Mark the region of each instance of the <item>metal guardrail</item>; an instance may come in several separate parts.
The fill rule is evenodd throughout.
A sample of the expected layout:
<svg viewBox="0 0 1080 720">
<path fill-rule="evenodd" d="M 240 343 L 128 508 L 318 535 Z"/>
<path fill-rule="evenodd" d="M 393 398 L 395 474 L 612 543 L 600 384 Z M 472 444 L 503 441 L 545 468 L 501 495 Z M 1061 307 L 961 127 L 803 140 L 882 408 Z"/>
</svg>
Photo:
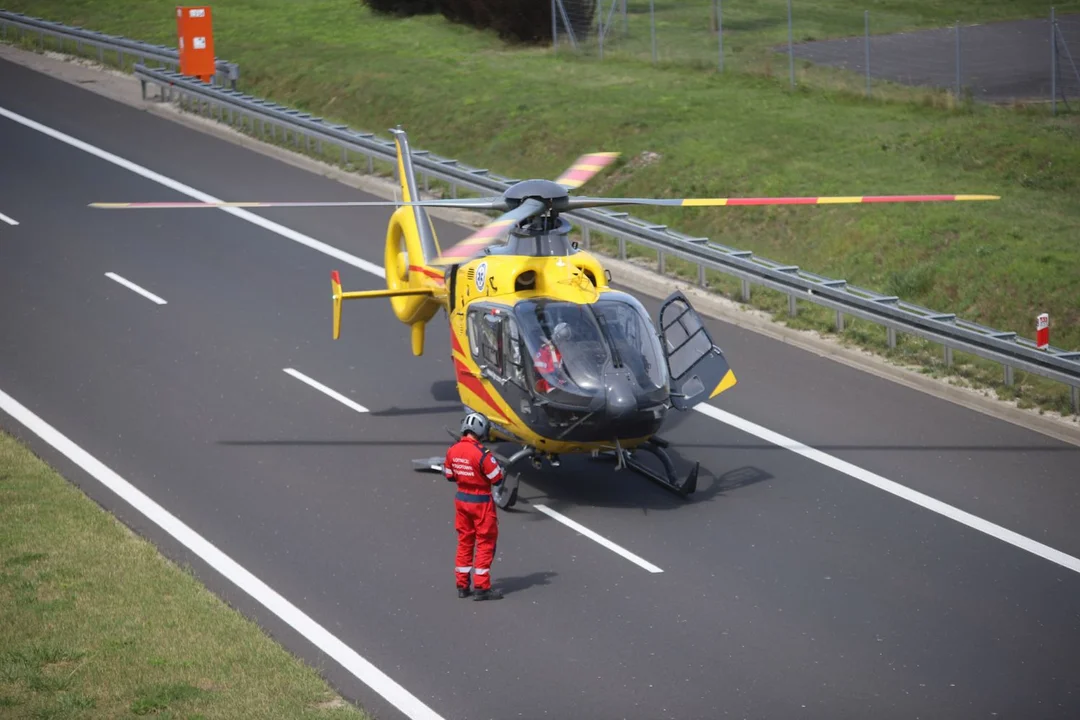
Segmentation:
<svg viewBox="0 0 1080 720">
<path fill-rule="evenodd" d="M 617 239 L 620 258 L 625 259 L 626 242 L 657 250 L 659 269 L 662 273 L 666 256 L 679 257 L 698 266 L 698 283 L 704 285 L 706 267 L 741 279 L 743 298 L 748 301 L 751 283 L 788 294 L 790 314 L 795 314 L 799 299 L 835 310 L 838 331 L 848 315 L 885 326 L 890 347 L 895 347 L 897 332 L 917 336 L 944 346 L 946 362 L 951 364 L 954 349 L 1003 364 L 1005 384 L 1012 384 L 1014 368 L 1027 371 L 1071 386 L 1072 412 L 1080 414 L 1080 352 L 1051 347 L 1040 351 L 1032 340 L 958 318 L 954 313 L 942 313 L 849 284 L 846 280 L 825 277 L 712 242 L 707 238 L 689 236 L 620 212 L 603 209 L 588 209 L 565 214 L 581 228 L 587 248 L 591 230 Z M 160 87 L 162 100 L 177 100 L 180 105 L 211 116 L 245 128 L 247 124 L 259 136 L 277 139 L 278 127 L 287 143 L 291 131 L 295 145 L 303 138 L 305 149 L 314 141 L 321 156 L 323 141 L 341 149 L 342 163 L 346 165 L 350 151 L 368 157 L 368 172 L 373 172 L 373 161 L 397 162 L 394 141 L 364 132 L 233 90 L 216 88 L 173 72 L 136 66 L 135 75 L 141 80 L 143 97 L 147 98 L 147 83 Z M 499 194 L 517 181 L 420 150 L 414 150 L 414 163 L 427 191 L 430 177 L 449 183 L 454 197 L 460 187 L 486 194 Z"/>
<path fill-rule="evenodd" d="M 59 51 L 63 52 L 65 41 L 73 42 L 79 52 L 82 45 L 98 48 L 98 60 L 104 64 L 104 51 L 117 52 L 119 64 L 123 67 L 125 54 L 137 58 L 144 63 L 150 61 L 173 68 L 179 69 L 179 55 L 177 49 L 159 45 L 155 45 L 54 22 L 19 13 L 0 10 L 0 39 L 7 41 L 10 29 L 39 35 L 41 49 L 45 50 L 45 37 L 56 39 Z M 239 65 L 215 58 L 216 72 L 212 81 L 215 85 L 228 85 L 235 90 L 239 75 Z"/>
</svg>

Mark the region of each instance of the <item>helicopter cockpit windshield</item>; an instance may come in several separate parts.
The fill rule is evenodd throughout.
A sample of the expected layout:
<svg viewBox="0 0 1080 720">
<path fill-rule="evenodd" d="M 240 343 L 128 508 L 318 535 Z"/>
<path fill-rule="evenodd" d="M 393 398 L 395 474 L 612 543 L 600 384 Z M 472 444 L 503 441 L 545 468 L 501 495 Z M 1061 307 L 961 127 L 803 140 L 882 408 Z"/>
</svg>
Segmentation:
<svg viewBox="0 0 1080 720">
<path fill-rule="evenodd" d="M 542 299 L 519 302 L 514 312 L 535 371 L 534 391 L 542 395 L 550 394 L 561 403 L 586 401 L 606 393 L 605 372 L 614 369 L 627 370 L 636 387 L 636 394 L 653 402 L 654 392 L 661 402 L 669 387 L 667 368 L 659 341 L 644 309 L 636 299 L 624 293 L 608 292 L 591 305 Z"/>
</svg>

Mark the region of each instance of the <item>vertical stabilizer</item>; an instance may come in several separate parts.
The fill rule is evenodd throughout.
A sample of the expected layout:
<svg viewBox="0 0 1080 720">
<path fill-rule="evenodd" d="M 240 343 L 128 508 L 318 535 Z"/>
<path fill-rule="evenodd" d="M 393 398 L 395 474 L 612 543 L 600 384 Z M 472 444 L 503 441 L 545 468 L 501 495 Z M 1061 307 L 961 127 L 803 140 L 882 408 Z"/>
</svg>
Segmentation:
<svg viewBox="0 0 1080 720">
<path fill-rule="evenodd" d="M 403 195 L 403 202 L 408 202 L 420 200 L 411 154 L 406 133 L 400 126 L 390 130 L 395 140 L 397 151 L 398 177 Z M 435 234 L 428 216 L 423 207 L 413 206 L 413 212 L 423 254 L 423 265 L 428 265 L 439 256 L 439 250 Z"/>
</svg>

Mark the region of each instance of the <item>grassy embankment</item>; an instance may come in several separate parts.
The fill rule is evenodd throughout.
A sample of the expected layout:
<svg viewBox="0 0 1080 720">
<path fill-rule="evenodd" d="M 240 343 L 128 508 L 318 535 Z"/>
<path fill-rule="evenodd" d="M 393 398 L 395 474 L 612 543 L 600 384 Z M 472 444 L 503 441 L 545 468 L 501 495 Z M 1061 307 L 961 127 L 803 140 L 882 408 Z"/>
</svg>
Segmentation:
<svg viewBox="0 0 1080 720">
<path fill-rule="evenodd" d="M 182 570 L 165 560 L 150 543 L 138 538 L 5 433 L 0 433 L 0 717 L 7 718 L 260 718 L 367 718 L 363 713 L 340 699 L 316 674 Z"/>
<path fill-rule="evenodd" d="M 678 196 L 970 193 L 1000 194 L 1000 202 L 927 205 L 635 210 L 635 214 L 682 230 L 971 319 L 1033 337 L 1035 315 L 1050 312 L 1054 344 L 1080 349 L 1080 182 L 1080 117 L 1065 114 L 1053 119 L 1044 108 L 955 107 L 948 93 L 876 84 L 873 99 L 862 98 L 862 78 L 799 63 L 799 90 L 787 90 L 787 58 L 770 56 L 766 48 L 786 42 L 786 2 L 725 3 L 727 66 L 741 72 L 711 72 L 712 49 L 675 54 L 673 48 L 694 48 L 711 37 L 687 24 L 687 11 L 659 4 L 658 45 L 674 57 L 656 67 L 650 63 L 646 4 L 631 2 L 630 39 L 609 44 L 603 61 L 542 48 L 509 48 L 489 34 L 447 24 L 440 16 L 393 20 L 374 16 L 357 0 L 319 0 L 300 4 L 277 0 L 224 0 L 213 7 L 218 55 L 241 64 L 244 90 L 370 131 L 402 123 L 416 146 L 513 176 L 553 177 L 582 151 L 620 149 L 625 162 L 589 184 L 589 193 Z M 940 375 L 967 377 L 1025 405 L 1068 412 L 1068 389 L 1019 372 L 1012 388 L 1003 387 L 1000 366 L 957 353 L 952 369 L 943 367 L 940 348 L 906 337 L 890 352 L 882 328 L 849 320 L 843 338 Z M 58 0 L 8 0 L 12 9 L 150 41 L 174 43 L 172 12 L 135 0 L 69 3 Z M 953 21 L 1047 16 L 1043 3 L 988 0 L 948 11 L 931 2 L 896 2 L 873 16 L 875 30 L 932 26 Z M 796 39 L 862 32 L 862 5 L 853 0 L 799 4 Z M 786 297 L 755 288 L 752 303 L 794 326 L 831 332 L 833 314 L 800 302 L 798 318 L 786 318 Z M 709 287 L 732 296 L 738 285 L 722 275 L 708 275 Z M 667 272 L 690 278 L 691 268 L 668 261 Z M 707 23 L 709 0 L 698 0 L 698 13 Z M 1075 2 L 1057 6 L 1060 14 L 1077 7 Z M 601 237 L 594 248 L 612 249 Z M 643 262 L 656 258 L 639 250 Z"/>
</svg>

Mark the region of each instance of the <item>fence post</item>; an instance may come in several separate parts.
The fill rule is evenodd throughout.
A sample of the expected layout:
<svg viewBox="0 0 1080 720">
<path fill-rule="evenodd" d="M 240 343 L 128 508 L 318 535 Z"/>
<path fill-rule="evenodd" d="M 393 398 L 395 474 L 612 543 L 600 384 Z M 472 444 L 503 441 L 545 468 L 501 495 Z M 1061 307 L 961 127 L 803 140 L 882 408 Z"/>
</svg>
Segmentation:
<svg viewBox="0 0 1080 720">
<path fill-rule="evenodd" d="M 958 105 L 961 101 L 961 48 L 960 25 L 958 19 L 955 24 L 956 48 L 956 98 Z"/>
<path fill-rule="evenodd" d="M 556 4 L 557 0 L 551 0 L 552 31 L 553 52 L 557 52 L 557 23 Z"/>
<path fill-rule="evenodd" d="M 866 95 L 869 99 L 871 95 L 870 46 L 869 16 L 869 12 L 867 9 L 864 13 L 865 41 L 865 55 L 866 77 Z"/>
<path fill-rule="evenodd" d="M 722 9 L 722 0 L 717 0 L 717 12 L 718 32 L 719 54 L 719 71 L 723 72 L 724 61 L 723 40 Z"/>
<path fill-rule="evenodd" d="M 657 61 L 656 32 L 655 17 L 655 4 L 654 0 L 650 0 L 649 6 L 650 10 L 651 43 L 652 47 L 652 60 L 655 65 Z"/>
<path fill-rule="evenodd" d="M 1051 61 L 1051 95 L 1052 115 L 1056 115 L 1056 98 L 1057 52 L 1056 13 L 1055 8 L 1052 6 L 1050 19 Z"/>
<path fill-rule="evenodd" d="M 789 63 L 790 83 L 792 88 L 794 88 L 795 84 L 793 49 L 792 7 L 792 0 L 788 0 L 787 4 L 788 22 Z"/>
<path fill-rule="evenodd" d="M 599 12 L 597 13 L 598 35 L 599 60 L 603 61 L 603 51 L 604 35 L 605 29 L 604 24 L 603 1 L 600 0 L 597 4 Z"/>
</svg>

